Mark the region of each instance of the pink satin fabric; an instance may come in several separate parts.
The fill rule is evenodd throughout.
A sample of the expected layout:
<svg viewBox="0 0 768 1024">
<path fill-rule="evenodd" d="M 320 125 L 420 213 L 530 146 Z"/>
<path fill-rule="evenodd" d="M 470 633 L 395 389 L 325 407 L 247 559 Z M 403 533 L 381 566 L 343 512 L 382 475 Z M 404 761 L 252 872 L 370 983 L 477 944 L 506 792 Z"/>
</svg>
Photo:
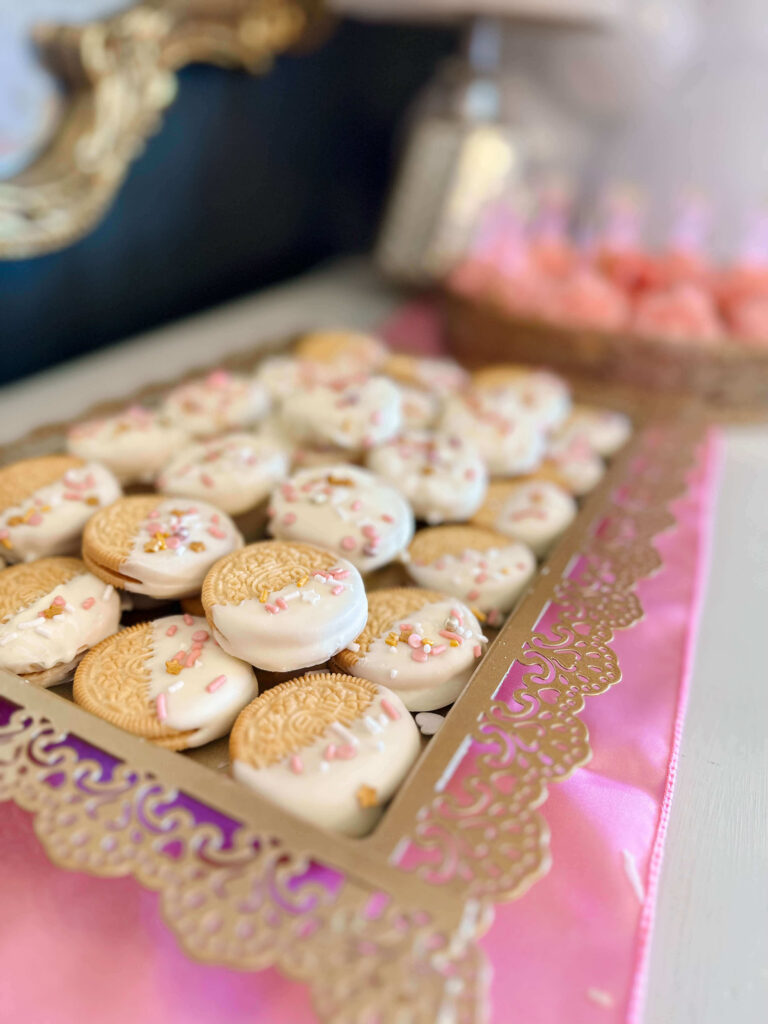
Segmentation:
<svg viewBox="0 0 768 1024">
<path fill-rule="evenodd" d="M 638 591 L 647 615 L 636 627 L 619 634 L 614 645 L 623 668 L 623 681 L 606 694 L 589 700 L 583 716 L 589 727 L 595 757 L 566 782 L 552 786 L 544 810 L 552 832 L 553 868 L 518 902 L 501 907 L 483 944 L 495 970 L 492 991 L 494 1024 L 515 1020 L 531 1024 L 637 1024 L 665 828 L 684 713 L 695 626 L 704 577 L 716 458 L 710 441 L 686 497 L 676 504 L 677 527 L 657 541 L 665 563 L 658 575 L 641 583 Z M 36 839 L 29 815 L 7 803 L 0 805 L 0 965 L 0 1021 L 27 1020 L 42 1024 L 136 1024 L 253 1024 L 305 1024 L 314 1019 L 307 991 L 272 970 L 251 974 L 194 964 L 182 954 L 159 916 L 156 897 L 128 879 L 104 880 L 57 869 L 48 861 Z M 437 350 L 435 323 L 420 306 L 421 332 L 406 318 L 406 340 L 430 334 L 429 350 Z M 623 850 L 632 857 L 647 894 L 641 904 L 626 873 Z"/>
</svg>

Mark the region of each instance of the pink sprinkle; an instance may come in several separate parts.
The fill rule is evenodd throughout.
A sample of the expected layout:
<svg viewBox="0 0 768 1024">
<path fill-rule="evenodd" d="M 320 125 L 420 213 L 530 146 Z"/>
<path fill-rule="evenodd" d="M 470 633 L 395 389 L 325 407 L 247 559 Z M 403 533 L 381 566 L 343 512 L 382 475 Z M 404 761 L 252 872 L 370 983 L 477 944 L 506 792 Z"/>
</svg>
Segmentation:
<svg viewBox="0 0 768 1024">
<path fill-rule="evenodd" d="M 171 660 L 178 662 L 180 665 L 184 663 L 186 659 L 187 655 L 186 651 L 182 648 Z"/>
<path fill-rule="evenodd" d="M 175 624 L 171 624 L 166 631 L 166 636 L 171 637 L 175 635 L 179 627 Z"/>
<path fill-rule="evenodd" d="M 300 757 L 294 754 L 290 759 L 290 767 L 292 772 L 296 774 L 301 774 L 303 771 L 303 763 Z"/>
<path fill-rule="evenodd" d="M 167 717 L 167 701 L 165 692 L 157 696 L 156 702 L 157 714 L 160 721 L 164 721 Z"/>
<path fill-rule="evenodd" d="M 291 512 L 285 514 L 282 520 L 283 525 L 289 526 L 296 522 L 297 517 L 295 513 Z"/>
<path fill-rule="evenodd" d="M 337 596 L 344 592 L 344 585 L 338 585 L 332 588 L 331 593 L 333 596 Z"/>
<path fill-rule="evenodd" d="M 227 535 L 225 531 L 218 527 L 212 526 L 208 528 L 208 533 L 215 538 L 220 539 L 225 539 Z"/>
<path fill-rule="evenodd" d="M 387 698 L 383 698 L 381 702 L 382 709 L 384 712 L 391 720 L 396 721 L 401 717 L 399 712 Z"/>
<path fill-rule="evenodd" d="M 182 513 L 182 516 L 189 516 L 197 514 L 198 510 L 196 506 L 190 506 L 186 511 Z"/>
<path fill-rule="evenodd" d="M 193 616 L 188 613 L 184 613 L 183 618 L 186 625 L 190 626 L 194 624 L 194 620 Z"/>
<path fill-rule="evenodd" d="M 324 754 L 324 759 L 329 761 L 333 759 L 336 755 L 336 746 L 332 743 L 325 748 Z"/>
<path fill-rule="evenodd" d="M 487 572 L 483 571 L 476 576 L 475 581 L 476 583 L 481 584 L 487 581 L 488 577 Z"/>
<path fill-rule="evenodd" d="M 276 605 L 269 603 L 265 603 L 265 610 L 271 614 L 277 614 L 280 609 Z"/>
<path fill-rule="evenodd" d="M 450 611 L 450 615 L 457 620 L 460 626 L 463 624 L 463 614 L 456 608 L 452 608 Z"/>
<path fill-rule="evenodd" d="M 207 473 L 201 473 L 200 478 L 203 485 L 209 488 L 214 487 L 214 482 L 212 477 Z"/>
<path fill-rule="evenodd" d="M 394 517 L 390 514 L 384 512 L 381 516 L 382 520 L 388 523 L 394 523 L 395 521 Z"/>
<path fill-rule="evenodd" d="M 378 539 L 378 534 L 375 527 L 371 525 L 366 525 L 361 528 L 362 534 L 366 537 L 370 539 Z"/>
<path fill-rule="evenodd" d="M 196 643 L 203 643 L 209 639 L 209 633 L 205 630 L 197 630 L 192 636 L 192 641 Z"/>
<path fill-rule="evenodd" d="M 357 754 L 357 751 L 354 745 L 350 744 L 339 745 L 335 753 L 336 758 L 345 760 L 354 758 Z"/>
<path fill-rule="evenodd" d="M 89 597 L 82 602 L 82 609 L 89 610 L 95 603 L 95 597 Z"/>
<path fill-rule="evenodd" d="M 350 571 L 346 569 L 334 569 L 330 571 L 330 575 L 336 580 L 341 580 L 345 579 L 350 575 Z"/>
<path fill-rule="evenodd" d="M 477 645 L 475 645 L 473 649 L 473 653 L 476 658 L 478 658 L 482 655 L 482 651 L 481 647 L 478 643 Z"/>
<path fill-rule="evenodd" d="M 10 534 L 8 529 L 4 529 L 0 530 L 0 539 L 8 539 Z"/>
<path fill-rule="evenodd" d="M 463 642 L 461 636 L 452 631 L 444 629 L 439 631 L 439 635 L 445 638 L 459 641 L 460 643 Z"/>
<path fill-rule="evenodd" d="M 285 483 L 281 487 L 281 491 L 284 498 L 289 501 L 293 501 L 296 500 L 294 489 L 293 485 Z"/>
<path fill-rule="evenodd" d="M 218 676 L 209 683 L 206 688 L 207 692 L 212 693 L 219 689 L 219 688 L 225 684 L 227 680 L 227 676 L 222 674 Z"/>
<path fill-rule="evenodd" d="M 53 599 L 52 604 L 58 606 L 64 606 L 66 603 L 65 597 L 58 595 Z"/>
<path fill-rule="evenodd" d="M 211 516 L 211 522 L 215 524 L 219 524 L 220 517 L 218 513 L 216 513 Z"/>
<path fill-rule="evenodd" d="M 419 662 L 425 662 L 428 660 L 429 656 L 424 650 L 423 648 L 413 650 L 412 655 L 411 654 L 412 660 Z"/>
<path fill-rule="evenodd" d="M 341 547 L 345 550 L 349 551 L 353 550 L 356 546 L 356 542 L 354 538 L 350 536 L 345 536 L 341 541 Z"/>
<path fill-rule="evenodd" d="M 208 375 L 206 383 L 215 388 L 227 387 L 231 380 L 231 375 L 227 370 L 221 369 L 217 369 Z"/>
<path fill-rule="evenodd" d="M 409 636 L 407 642 L 409 646 L 415 649 L 421 647 L 422 638 L 416 633 L 412 632 Z"/>
<path fill-rule="evenodd" d="M 444 653 L 448 646 L 444 644 L 439 644 L 441 645 L 436 645 L 432 647 L 431 651 L 431 655 L 436 656 Z"/>
<path fill-rule="evenodd" d="M 479 596 L 479 592 L 476 588 L 467 593 L 467 600 L 476 600 Z"/>
<path fill-rule="evenodd" d="M 192 668 L 195 664 L 199 657 L 201 652 L 201 648 L 197 647 L 193 647 L 190 652 L 187 658 L 186 663 L 186 668 Z"/>
<path fill-rule="evenodd" d="M 65 500 L 74 501 L 78 501 L 82 499 L 82 495 L 78 493 L 74 492 L 65 492 L 63 496 Z"/>
<path fill-rule="evenodd" d="M 370 415 L 370 422 L 375 425 L 381 424 L 382 414 L 380 410 L 374 410 Z"/>
<path fill-rule="evenodd" d="M 481 569 L 487 569 L 488 567 L 488 562 L 485 560 L 479 560 L 478 565 Z"/>
<path fill-rule="evenodd" d="M 160 514 L 158 509 L 152 509 L 148 514 L 148 518 L 150 519 L 154 519 L 158 518 Z"/>
<path fill-rule="evenodd" d="M 404 623 L 400 625 L 400 630 L 402 631 L 406 631 L 406 630 L 412 633 L 414 628 L 412 624 L 408 623 Z"/>
<path fill-rule="evenodd" d="M 351 507 L 351 511 L 359 511 L 362 506 L 362 501 L 359 499 L 357 499 L 352 502 Z"/>
<path fill-rule="evenodd" d="M 35 511 L 27 520 L 27 524 L 34 526 L 40 525 L 43 521 L 43 516 L 39 513 Z"/>
<path fill-rule="evenodd" d="M 281 596 L 275 602 L 278 607 L 282 610 L 287 610 L 287 604 L 285 600 Z"/>
<path fill-rule="evenodd" d="M 177 549 L 181 544 L 181 539 L 177 536 L 171 536 L 167 539 L 166 544 L 167 548 L 172 549 Z"/>
<path fill-rule="evenodd" d="M 476 472 L 474 469 L 470 468 L 465 471 L 465 479 L 472 481 L 476 478 Z"/>
</svg>

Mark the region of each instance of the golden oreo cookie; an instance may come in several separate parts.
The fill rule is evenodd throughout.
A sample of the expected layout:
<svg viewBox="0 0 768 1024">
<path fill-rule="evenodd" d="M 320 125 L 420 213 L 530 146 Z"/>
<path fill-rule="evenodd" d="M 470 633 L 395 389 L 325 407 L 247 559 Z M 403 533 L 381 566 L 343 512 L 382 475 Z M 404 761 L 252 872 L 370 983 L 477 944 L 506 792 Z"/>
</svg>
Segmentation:
<svg viewBox="0 0 768 1024">
<path fill-rule="evenodd" d="M 17 462 L 0 469 L 0 553 L 8 562 L 27 561 L 41 557 L 79 553 L 81 535 L 86 523 L 98 508 L 116 500 L 121 494 L 120 485 L 110 471 L 97 463 L 88 463 L 72 455 L 46 455 Z"/>
<path fill-rule="evenodd" d="M 128 591 L 158 599 L 171 599 L 194 595 L 199 592 L 206 572 L 222 556 L 242 546 L 242 537 L 229 516 L 213 506 L 200 501 L 182 498 L 165 498 L 155 495 L 139 495 L 122 498 L 98 513 L 89 521 L 83 537 L 83 559 L 91 570 L 102 579 Z"/>
<path fill-rule="evenodd" d="M 206 577 L 202 591 L 202 603 L 215 634 L 224 649 L 260 668 L 276 672 L 288 672 L 322 663 L 353 640 L 365 624 L 367 609 L 365 590 L 359 572 L 351 563 L 328 550 L 308 544 L 283 541 L 266 541 L 250 545 L 217 562 Z"/>
<path fill-rule="evenodd" d="M 523 412 L 542 429 L 549 431 L 557 428 L 567 419 L 571 408 L 571 398 L 567 383 L 552 372 L 532 367 L 513 364 L 496 364 L 474 371 L 471 379 L 472 389 L 481 400 L 501 415 L 514 417 L 518 412 Z"/>
<path fill-rule="evenodd" d="M 483 504 L 473 517 L 472 521 L 475 525 L 498 531 L 529 546 L 538 557 L 543 556 L 574 520 L 577 513 L 577 506 L 571 495 L 556 483 L 534 477 L 523 477 L 512 481 L 497 481 L 490 484 Z"/>
<path fill-rule="evenodd" d="M 210 635 L 205 619 L 184 614 L 169 616 L 130 627 L 100 643 L 81 662 L 75 675 L 74 696 L 76 702 L 98 716 L 127 731 L 174 751 L 197 747 L 227 734 L 240 710 L 258 694 L 258 687 L 252 668 L 222 651 Z"/>
<path fill-rule="evenodd" d="M 262 694 L 240 713 L 230 735 L 230 758 L 234 777 L 275 803 L 316 824 L 351 835 L 360 835 L 368 831 L 418 756 L 420 745 L 418 729 L 399 698 L 391 690 L 367 680 L 334 673 L 310 673 L 280 684 Z"/>
<path fill-rule="evenodd" d="M 413 587 L 378 590 L 370 594 L 368 622 L 354 643 L 334 657 L 334 664 L 351 674 L 388 686 L 398 693 L 410 711 L 430 711 L 453 702 L 469 680 L 486 641 L 476 617 L 467 606 L 445 593 Z"/>
<path fill-rule="evenodd" d="M 375 337 L 362 332 L 339 329 L 313 331 L 305 335 L 297 342 L 295 353 L 300 360 L 336 365 L 341 373 L 370 372 L 380 367 L 387 357 L 388 351 L 385 345 Z"/>
<path fill-rule="evenodd" d="M 438 589 L 456 596 L 474 611 L 478 610 L 486 616 L 489 625 L 498 625 L 503 615 L 511 609 L 536 571 L 536 559 L 529 547 L 498 532 L 471 525 L 429 527 L 419 531 L 409 547 L 408 572 L 418 586 Z"/>
<path fill-rule="evenodd" d="M 76 558 L 52 557 L 6 568 L 0 574 L 0 668 L 20 675 L 39 686 L 51 686 L 67 678 L 86 650 L 117 631 L 120 617 L 120 600 L 114 589 L 90 573 L 83 562 Z"/>
</svg>

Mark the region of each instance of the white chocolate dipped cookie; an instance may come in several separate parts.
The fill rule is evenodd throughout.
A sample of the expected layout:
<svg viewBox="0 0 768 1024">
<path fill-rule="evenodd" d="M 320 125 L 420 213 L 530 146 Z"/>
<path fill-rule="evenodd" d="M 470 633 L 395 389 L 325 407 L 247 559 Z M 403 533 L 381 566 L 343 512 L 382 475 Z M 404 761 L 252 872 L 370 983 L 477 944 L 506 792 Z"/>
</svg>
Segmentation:
<svg viewBox="0 0 768 1024">
<path fill-rule="evenodd" d="M 387 360 L 388 350 L 385 344 L 374 336 L 363 332 L 337 328 L 316 330 L 301 337 L 296 344 L 295 353 L 299 360 L 315 364 L 321 372 L 330 368 L 335 375 L 343 375 L 375 372 Z"/>
<path fill-rule="evenodd" d="M 575 436 L 583 438 L 597 455 L 609 458 L 625 445 L 632 433 L 632 423 L 629 417 L 622 412 L 585 405 L 578 404 L 573 407 L 571 414 L 558 433 L 558 438 L 569 438 Z"/>
<path fill-rule="evenodd" d="M 402 424 L 404 430 L 421 429 L 428 429 L 434 427 L 440 416 L 442 408 L 442 401 L 438 396 L 427 391 L 406 385 L 399 384 L 402 406 Z"/>
<path fill-rule="evenodd" d="M 118 414 L 77 424 L 70 429 L 67 438 L 67 448 L 70 453 L 85 460 L 99 462 L 108 467 L 121 483 L 151 482 L 166 463 L 190 440 L 187 431 L 163 414 L 153 412 L 140 406 L 132 406 Z"/>
<path fill-rule="evenodd" d="M 410 503 L 417 518 L 434 525 L 442 522 L 463 521 L 470 518 L 482 503 L 487 485 L 487 470 L 484 462 L 475 448 L 459 434 L 448 430 L 435 431 L 408 431 L 369 452 L 367 465 L 381 477 L 400 490 Z"/>
<path fill-rule="evenodd" d="M 26 561 L 47 556 L 79 553 L 81 536 L 88 519 L 101 507 L 115 501 L 122 493 L 119 483 L 107 468 L 97 463 L 87 463 L 75 456 L 61 455 L 47 455 L 20 461 L 0 469 L 0 552 L 8 562 Z"/>
<path fill-rule="evenodd" d="M 369 612 L 366 626 L 353 644 L 335 656 L 334 662 L 341 670 L 389 687 L 397 693 L 410 711 L 431 711 L 454 702 L 468 682 L 487 642 L 477 618 L 464 604 L 444 593 L 412 587 L 377 590 L 369 594 Z"/>
<path fill-rule="evenodd" d="M 577 506 L 572 496 L 560 486 L 550 481 L 527 477 L 512 481 L 494 481 L 489 486 L 485 501 L 472 520 L 475 525 L 494 530 L 527 544 L 539 558 L 544 556 L 575 519 L 577 512 Z"/>
<path fill-rule="evenodd" d="M 169 600 L 193 595 L 199 592 L 207 572 L 218 559 L 242 546 L 243 538 L 229 517 L 213 505 L 178 497 L 166 498 L 155 495 L 138 495 L 123 498 L 99 512 L 88 522 L 83 538 L 83 559 L 90 570 L 105 581 L 130 592 L 161 600 Z"/>
<path fill-rule="evenodd" d="M 416 760 L 420 750 L 419 730 L 397 695 L 385 687 L 366 680 L 337 673 L 314 673 L 284 682 L 265 692 L 241 712 L 231 732 L 230 755 L 233 776 L 268 800 L 321 827 L 352 836 L 361 836 L 370 830 Z"/>
<path fill-rule="evenodd" d="M 475 392 L 453 397 L 447 400 L 441 420 L 443 427 L 464 438 L 477 449 L 487 466 L 491 476 L 507 477 L 531 472 L 541 463 L 546 447 L 546 435 L 543 429 L 536 421 L 521 410 L 513 411 L 511 404 L 506 403 L 503 412 L 489 404 Z"/>
<path fill-rule="evenodd" d="M 227 734 L 240 711 L 258 695 L 257 680 L 250 665 L 223 652 L 211 636 L 205 619 L 186 614 L 168 616 L 129 627 L 96 646 L 81 662 L 76 673 L 73 693 L 76 702 L 94 714 L 125 730 L 173 750 L 182 750 L 200 746 Z"/>
<path fill-rule="evenodd" d="M 249 545 L 216 563 L 206 577 L 202 590 L 202 600 L 207 618 L 218 641 L 224 649 L 261 669 L 277 672 L 289 672 L 321 664 L 352 641 L 364 626 L 367 615 L 367 603 L 364 585 L 358 570 L 348 561 L 327 550 L 307 544 L 282 541 L 267 541 Z"/>
<path fill-rule="evenodd" d="M 455 596 L 474 611 L 478 610 L 485 615 L 488 625 L 497 626 L 506 613 L 510 611 L 536 572 L 536 558 L 529 547 L 498 532 L 471 525 L 427 527 L 417 533 L 409 548 L 408 572 L 418 586 L 437 590 Z"/>
<path fill-rule="evenodd" d="M 547 455 L 534 475 L 539 479 L 551 480 L 575 496 L 579 497 L 587 494 L 599 483 L 605 473 L 605 465 L 602 458 L 595 452 L 583 436 L 577 434 L 563 437 L 552 438 L 548 445 Z"/>
<path fill-rule="evenodd" d="M 114 588 L 88 572 L 84 563 L 77 558 L 53 557 L 4 569 L 0 574 L 0 668 L 18 674 L 39 686 L 52 686 L 66 678 L 73 670 L 85 651 L 117 631 L 120 618 L 120 599 Z"/>
<path fill-rule="evenodd" d="M 382 377 L 372 377 L 354 381 L 340 380 L 332 384 L 311 385 L 286 397 L 281 406 L 281 421 L 288 437 L 300 444 L 325 447 L 331 445 L 352 453 L 359 452 L 386 441 L 397 433 L 402 423 L 402 409 L 399 389 L 393 382 Z"/>
<path fill-rule="evenodd" d="M 404 551 L 413 536 L 414 518 L 409 504 L 396 489 L 367 470 L 347 464 L 337 464 L 321 469 L 299 470 L 275 489 L 270 502 L 268 531 L 278 539 L 303 541 L 328 548 L 350 561 L 362 573 L 368 573 L 394 560 Z"/>
<path fill-rule="evenodd" d="M 210 501 L 227 514 L 237 516 L 252 510 L 266 500 L 275 485 L 287 476 L 289 459 L 288 451 L 278 443 L 267 438 L 245 433 L 232 433 L 187 446 L 167 465 L 156 481 L 156 487 L 161 493 Z"/>
<path fill-rule="evenodd" d="M 249 426 L 261 420 L 269 411 L 271 400 L 268 390 L 255 378 L 218 369 L 201 378 L 185 382 L 170 391 L 163 402 L 162 411 L 191 436 L 204 437 Z"/>
<path fill-rule="evenodd" d="M 509 415 L 514 418 L 518 409 L 530 417 L 546 432 L 556 429 L 564 423 L 571 411 L 571 397 L 567 382 L 550 371 L 514 364 L 498 364 L 475 371 L 472 375 L 472 389 L 486 404 L 503 415 Z"/>
</svg>

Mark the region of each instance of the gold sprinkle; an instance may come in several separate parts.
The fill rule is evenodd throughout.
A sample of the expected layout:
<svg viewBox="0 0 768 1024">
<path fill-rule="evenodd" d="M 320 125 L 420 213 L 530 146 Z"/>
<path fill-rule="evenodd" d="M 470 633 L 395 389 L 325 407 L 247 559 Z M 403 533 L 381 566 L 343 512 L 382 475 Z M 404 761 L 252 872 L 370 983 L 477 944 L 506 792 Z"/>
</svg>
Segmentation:
<svg viewBox="0 0 768 1024">
<path fill-rule="evenodd" d="M 328 483 L 334 486 L 338 486 L 349 487 L 354 486 L 354 481 L 349 478 L 335 476 L 331 474 L 327 478 Z"/>
<path fill-rule="evenodd" d="M 166 672 L 173 675 L 178 675 L 181 671 L 182 666 L 178 661 L 174 660 L 170 660 L 165 663 Z"/>
<path fill-rule="evenodd" d="M 269 596 L 269 592 L 265 589 L 262 589 L 259 594 L 259 601 L 263 604 L 267 602 Z"/>
<path fill-rule="evenodd" d="M 85 498 L 85 504 L 89 506 L 96 506 L 100 504 L 98 497 L 92 495 Z"/>
<path fill-rule="evenodd" d="M 452 639 L 450 641 L 450 646 L 453 647 L 458 647 L 459 645 L 459 641 Z"/>
<path fill-rule="evenodd" d="M 396 647 L 400 641 L 400 639 L 394 632 L 390 632 L 388 636 L 385 641 L 390 646 Z"/>
<path fill-rule="evenodd" d="M 371 808 L 378 806 L 378 794 L 376 788 L 363 784 L 358 789 L 356 793 L 356 797 L 361 808 Z"/>
<path fill-rule="evenodd" d="M 487 620 L 487 615 L 481 611 L 477 608 L 473 606 L 470 610 L 477 619 L 482 623 Z"/>
<path fill-rule="evenodd" d="M 11 542 L 9 538 L 3 538 L 0 542 L 5 548 L 10 549 L 12 546 Z"/>
<path fill-rule="evenodd" d="M 296 587 L 303 587 L 308 581 L 308 575 L 303 575 L 300 579 L 296 581 Z"/>
<path fill-rule="evenodd" d="M 174 517 L 181 518 L 188 514 L 185 510 L 181 510 L 177 508 L 171 510 L 170 514 Z"/>
<path fill-rule="evenodd" d="M 194 552 L 200 552 L 205 550 L 206 546 L 204 542 L 198 541 L 194 541 L 189 544 L 190 549 Z"/>
<path fill-rule="evenodd" d="M 24 518 L 20 516 L 16 515 L 13 516 L 7 521 L 8 525 L 12 527 L 24 524 Z"/>
<path fill-rule="evenodd" d="M 63 613 L 64 609 L 62 606 L 55 605 L 51 605 L 51 606 L 43 610 L 42 615 L 47 619 L 51 619 L 55 616 Z"/>
</svg>

